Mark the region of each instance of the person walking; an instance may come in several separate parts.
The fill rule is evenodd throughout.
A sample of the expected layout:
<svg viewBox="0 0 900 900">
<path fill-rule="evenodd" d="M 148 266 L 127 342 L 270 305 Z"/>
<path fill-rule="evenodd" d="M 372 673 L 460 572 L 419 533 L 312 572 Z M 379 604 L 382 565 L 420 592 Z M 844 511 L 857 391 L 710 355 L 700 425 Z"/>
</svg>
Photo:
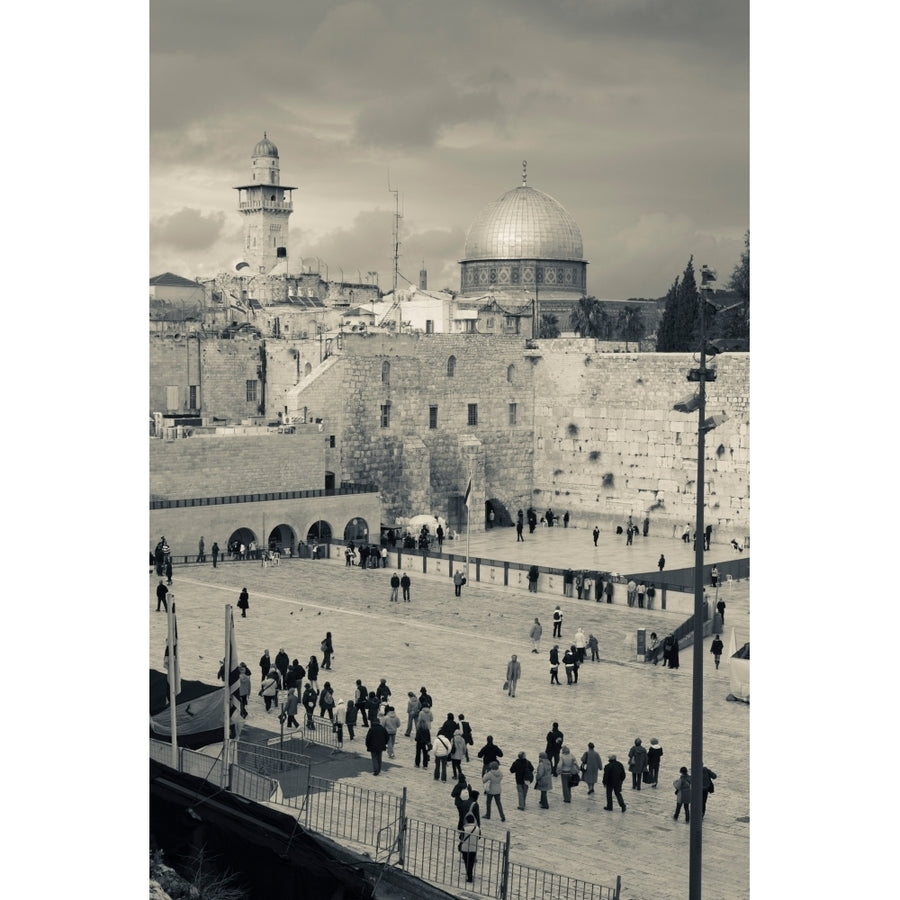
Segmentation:
<svg viewBox="0 0 900 900">
<path fill-rule="evenodd" d="M 503 774 L 499 766 L 499 762 L 495 760 L 489 765 L 487 772 L 482 777 L 482 781 L 485 786 L 486 800 L 486 811 L 483 819 L 491 819 L 491 802 L 495 803 L 502 823 L 506 821 L 501 799 L 501 785 Z"/>
<path fill-rule="evenodd" d="M 246 617 L 247 610 L 249 609 L 249 595 L 246 587 L 243 587 L 236 605 L 242 610 L 241 616 Z"/>
<path fill-rule="evenodd" d="M 523 519 L 519 518 L 516 523 L 517 542 L 524 542 L 524 538 L 523 533 L 524 528 Z"/>
<path fill-rule="evenodd" d="M 725 614 L 726 604 L 724 599 L 720 599 L 716 604 L 716 608 L 720 616 L 722 624 L 724 625 L 725 619 Z"/>
<path fill-rule="evenodd" d="M 285 679 L 290 663 L 290 659 L 284 648 L 280 648 L 279 652 L 276 655 L 274 663 L 274 668 L 278 670 L 282 683 Z"/>
<path fill-rule="evenodd" d="M 388 757 L 392 759 L 395 757 L 395 743 L 396 735 L 401 725 L 400 719 L 393 706 L 387 706 L 384 714 L 380 721 L 387 734 L 387 747 Z"/>
<path fill-rule="evenodd" d="M 567 684 L 570 685 L 577 683 L 577 679 L 574 677 L 576 661 L 576 653 L 574 645 L 573 645 L 565 651 L 563 658 L 563 666 L 564 664 L 567 680 Z"/>
<path fill-rule="evenodd" d="M 650 779 L 649 783 L 655 788 L 658 787 L 658 779 L 661 760 L 663 753 L 663 749 L 657 738 L 651 738 L 650 745 L 647 749 L 647 765 Z"/>
<path fill-rule="evenodd" d="M 577 762 L 567 746 L 563 745 L 561 748 L 558 767 L 558 774 L 562 791 L 564 803 L 571 803 L 571 777 L 577 773 Z"/>
<path fill-rule="evenodd" d="M 587 795 L 595 794 L 595 785 L 598 780 L 602 765 L 602 759 L 595 749 L 595 745 L 590 741 L 587 749 L 581 758 L 581 772 L 584 780 L 588 787 Z"/>
<path fill-rule="evenodd" d="M 513 654 L 507 666 L 506 675 L 506 682 L 507 692 L 510 697 L 515 697 L 517 683 L 521 675 L 521 665 L 517 659 L 517 655 Z"/>
<path fill-rule="evenodd" d="M 537 617 L 534 617 L 534 622 L 530 630 L 529 635 L 532 642 L 532 653 L 539 653 L 540 649 L 540 643 L 542 635 L 542 626 Z"/>
<path fill-rule="evenodd" d="M 642 530 L 643 537 L 647 537 L 649 532 L 650 522 L 649 517 L 645 517 L 643 521 Z"/>
<path fill-rule="evenodd" d="M 338 749 L 343 747 L 343 737 L 344 727 L 346 723 L 347 709 L 344 699 L 338 699 L 335 706 L 334 715 L 333 730 L 336 735 Z"/>
<path fill-rule="evenodd" d="M 673 785 L 676 796 L 676 807 L 673 817 L 674 821 L 678 819 L 682 806 L 684 807 L 686 824 L 690 822 L 691 786 L 691 780 L 686 767 L 682 766 L 678 778 L 674 780 Z"/>
<path fill-rule="evenodd" d="M 165 569 L 166 581 L 169 586 L 173 583 L 173 567 L 171 554 L 167 554 L 165 562 Z"/>
<path fill-rule="evenodd" d="M 492 735 L 487 735 L 485 745 L 477 752 L 477 757 L 481 759 L 483 764 L 482 771 L 482 778 L 486 773 L 491 763 L 499 760 L 503 755 L 503 751 L 494 742 Z"/>
<path fill-rule="evenodd" d="M 466 744 L 465 739 L 461 731 L 456 731 L 453 736 L 450 757 L 452 776 L 458 778 L 462 777 L 462 763 L 466 758 Z"/>
<path fill-rule="evenodd" d="M 679 651 L 680 653 L 679 641 L 674 638 L 674 636 L 669 636 L 673 639 L 670 647 L 669 654 L 668 665 L 670 669 L 678 669 L 680 664 L 679 661 Z"/>
<path fill-rule="evenodd" d="M 306 686 L 302 695 L 301 702 L 305 711 L 305 724 L 307 729 L 313 730 L 315 727 L 313 717 L 315 712 L 318 694 L 311 683 L 307 682 Z"/>
<path fill-rule="evenodd" d="M 539 804 L 540 808 L 549 809 L 547 794 L 552 790 L 552 767 L 547 753 L 543 751 L 539 752 L 537 768 L 535 774 L 535 789 L 539 791 L 541 796 Z"/>
<path fill-rule="evenodd" d="M 461 570 L 456 570 L 453 576 L 454 590 L 456 597 L 460 597 L 462 587 L 465 583 L 465 578 L 463 575 Z"/>
<path fill-rule="evenodd" d="M 241 718 L 248 718 L 247 705 L 251 688 L 251 679 L 249 671 L 243 662 L 239 668 L 239 692 L 240 712 Z"/>
<path fill-rule="evenodd" d="M 407 695 L 408 696 L 407 707 L 407 716 L 408 716 L 405 736 L 410 737 L 417 726 L 419 712 L 421 708 L 419 701 L 414 692 L 409 691 Z"/>
<path fill-rule="evenodd" d="M 264 679 L 259 693 L 264 699 L 266 713 L 272 709 L 273 705 L 277 707 L 277 701 L 278 681 L 274 673 L 270 670 Z"/>
<path fill-rule="evenodd" d="M 599 662 L 599 649 L 598 640 L 592 632 L 588 638 L 587 645 L 591 654 L 591 661 Z"/>
<path fill-rule="evenodd" d="M 647 765 L 647 749 L 643 747 L 641 738 L 637 737 L 634 742 L 628 753 L 629 765 L 629 769 L 632 774 L 632 790 L 641 790 L 642 784 L 643 773 Z"/>
<path fill-rule="evenodd" d="M 355 727 L 357 722 L 358 712 L 355 700 L 351 699 L 346 702 L 345 717 L 349 740 L 354 740 L 355 734 Z"/>
<path fill-rule="evenodd" d="M 469 762 L 468 746 L 474 746 L 474 742 L 472 730 L 470 723 L 466 719 L 464 714 L 461 713 L 457 715 L 462 735 L 466 744 L 465 757 L 466 762 Z"/>
<path fill-rule="evenodd" d="M 217 566 L 217 564 L 220 553 L 220 549 L 218 543 L 214 542 L 211 549 L 213 566 L 215 569 Z"/>
<path fill-rule="evenodd" d="M 261 676 L 263 681 L 267 676 L 269 671 L 272 667 L 272 662 L 270 656 L 270 651 L 266 649 L 260 659 L 259 664 L 261 671 Z"/>
<path fill-rule="evenodd" d="M 702 768 L 702 817 L 705 817 L 708 795 L 715 791 L 715 786 L 713 782 L 717 779 L 717 774 L 704 765 Z"/>
<path fill-rule="evenodd" d="M 295 688 L 291 687 L 288 692 L 283 713 L 286 717 L 287 721 L 287 727 L 296 728 L 300 727 L 296 717 L 299 706 L 299 699 Z"/>
<path fill-rule="evenodd" d="M 717 633 L 710 647 L 710 651 L 714 656 L 715 667 L 718 671 L 720 664 L 720 660 L 724 647 L 719 635 Z"/>
<path fill-rule="evenodd" d="M 510 767 L 510 771 L 514 776 L 516 785 L 518 800 L 517 808 L 520 810 L 525 810 L 527 793 L 529 787 L 534 778 L 534 765 L 528 760 L 524 751 L 519 751 L 517 758 Z"/>
<path fill-rule="evenodd" d="M 711 584 L 714 588 L 718 586 L 719 571 L 716 565 L 713 565 L 712 569 L 710 574 Z"/>
<path fill-rule="evenodd" d="M 623 814 L 627 808 L 622 797 L 621 790 L 626 775 L 624 766 L 618 761 L 615 754 L 610 754 L 607 763 L 604 767 L 602 781 L 606 791 L 606 804 L 604 809 L 610 812 L 613 808 L 612 803 L 614 794 Z"/>
<path fill-rule="evenodd" d="M 320 648 L 323 654 L 321 669 L 326 670 L 331 670 L 334 651 L 332 634 L 329 630 L 320 644 Z"/>
<path fill-rule="evenodd" d="M 559 606 L 557 605 L 553 614 L 553 638 L 561 637 L 561 628 L 563 619 L 563 615 Z"/>
<path fill-rule="evenodd" d="M 611 577 L 606 583 L 604 588 L 604 592 L 606 597 L 606 603 L 610 605 L 613 601 L 614 591 L 614 585 Z"/>
<path fill-rule="evenodd" d="M 557 722 L 553 722 L 551 730 L 547 734 L 545 751 L 551 764 L 551 771 L 553 776 L 557 776 L 557 769 L 564 737 L 563 733 L 559 730 L 559 726 Z"/>
<path fill-rule="evenodd" d="M 334 719 L 334 713 L 335 701 L 333 689 L 330 682 L 326 681 L 323 686 L 323 688 L 318 697 L 319 709 L 319 713 L 322 718 L 328 717 L 333 723 Z"/>
<path fill-rule="evenodd" d="M 466 873 L 466 883 L 474 883 L 474 869 L 476 864 L 478 841 L 481 835 L 481 829 L 477 824 L 474 817 L 471 813 L 466 815 L 463 827 L 460 832 L 460 838 L 458 846 L 463 859 Z"/>
<path fill-rule="evenodd" d="M 157 601 L 157 611 L 161 611 L 161 606 L 167 613 L 167 596 L 169 592 L 167 587 L 162 578 L 160 578 L 156 591 Z"/>
<path fill-rule="evenodd" d="M 307 664 L 307 678 L 315 692 L 319 693 L 318 679 L 319 669 L 319 664 L 315 655 L 311 655 Z"/>
<path fill-rule="evenodd" d="M 560 662 L 558 645 L 554 645 L 549 654 L 550 666 L 550 684 L 560 684 L 558 676 L 558 671 Z"/>
<path fill-rule="evenodd" d="M 583 627 L 579 626 L 574 637 L 574 643 L 576 654 L 576 661 L 580 664 L 584 662 L 585 656 L 585 652 L 587 645 L 587 639 Z"/>
<path fill-rule="evenodd" d="M 659 571 L 661 572 L 664 570 L 666 562 L 664 554 L 661 554 L 657 563 Z"/>
<path fill-rule="evenodd" d="M 420 717 L 417 721 L 414 737 L 415 749 L 415 767 L 419 769 L 421 761 L 421 767 L 427 771 L 429 766 L 429 752 L 432 747 L 430 730 L 428 724 L 428 720 Z"/>
<path fill-rule="evenodd" d="M 598 547 L 598 540 L 600 533 L 599 527 L 595 526 L 592 533 L 593 537 L 593 541 L 594 547 Z"/>
<path fill-rule="evenodd" d="M 205 537 L 201 536 L 198 543 L 198 553 L 196 561 L 198 563 L 205 563 L 206 556 L 205 551 L 205 543 L 204 538 Z"/>
<path fill-rule="evenodd" d="M 404 573 L 400 581 L 403 602 L 410 602 L 410 594 L 411 580 L 408 574 Z"/>
<path fill-rule="evenodd" d="M 395 571 L 390 580 L 390 585 L 391 589 L 390 594 L 390 602 L 398 602 L 398 593 L 400 586 L 400 579 L 398 573 Z"/>
<path fill-rule="evenodd" d="M 376 776 L 380 774 L 382 763 L 382 755 L 388 744 L 388 733 L 382 724 L 376 719 L 370 723 L 365 742 L 366 748 L 370 753 L 372 759 L 373 775 Z"/>
<path fill-rule="evenodd" d="M 380 680 L 378 685 L 375 690 L 375 695 L 381 703 L 387 704 L 392 693 L 386 681 L 386 677 L 382 677 Z"/>
<path fill-rule="evenodd" d="M 466 776 L 460 772 L 457 776 L 457 781 L 450 794 L 458 813 L 457 829 L 461 829 L 463 825 L 466 815 L 471 811 L 471 787 L 467 780 Z"/>
</svg>

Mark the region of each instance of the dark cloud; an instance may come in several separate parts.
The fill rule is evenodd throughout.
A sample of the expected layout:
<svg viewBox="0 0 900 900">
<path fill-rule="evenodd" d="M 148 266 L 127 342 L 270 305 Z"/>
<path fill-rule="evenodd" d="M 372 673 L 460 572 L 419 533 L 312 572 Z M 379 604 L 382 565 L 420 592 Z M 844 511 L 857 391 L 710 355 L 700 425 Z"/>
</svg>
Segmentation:
<svg viewBox="0 0 900 900">
<path fill-rule="evenodd" d="M 221 234 L 225 223 L 225 213 L 215 213 L 205 215 L 196 209 L 183 208 L 174 214 L 162 217 L 151 223 L 150 236 L 152 242 L 182 248 L 189 251 L 205 250 L 212 247 Z"/>
</svg>

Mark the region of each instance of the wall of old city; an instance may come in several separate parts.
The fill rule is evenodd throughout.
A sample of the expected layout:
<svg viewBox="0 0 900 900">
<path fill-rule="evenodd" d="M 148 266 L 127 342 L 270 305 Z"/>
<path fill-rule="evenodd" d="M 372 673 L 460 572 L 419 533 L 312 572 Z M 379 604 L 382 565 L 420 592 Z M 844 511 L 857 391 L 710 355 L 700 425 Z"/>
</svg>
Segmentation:
<svg viewBox="0 0 900 900">
<path fill-rule="evenodd" d="M 608 527 L 625 523 L 629 514 L 639 523 L 648 515 L 652 527 L 680 530 L 696 517 L 697 415 L 674 412 L 673 405 L 699 387 L 686 381 L 687 371 L 699 364 L 693 354 L 597 354 L 594 340 L 571 339 L 542 342 L 535 358 L 535 434 L 534 503 L 542 510 L 550 505 L 559 515 L 568 509 L 575 525 Z M 726 412 L 728 421 L 706 434 L 705 474 L 706 524 L 712 524 L 717 540 L 742 539 L 749 534 L 749 354 L 724 354 L 713 361 L 718 378 L 707 386 L 706 416 Z"/>
<path fill-rule="evenodd" d="M 284 491 L 320 490 L 325 488 L 325 439 L 315 426 L 299 427 L 294 434 L 271 433 L 259 435 L 199 435 L 172 441 L 150 439 L 150 500 L 169 500 Z"/>
</svg>

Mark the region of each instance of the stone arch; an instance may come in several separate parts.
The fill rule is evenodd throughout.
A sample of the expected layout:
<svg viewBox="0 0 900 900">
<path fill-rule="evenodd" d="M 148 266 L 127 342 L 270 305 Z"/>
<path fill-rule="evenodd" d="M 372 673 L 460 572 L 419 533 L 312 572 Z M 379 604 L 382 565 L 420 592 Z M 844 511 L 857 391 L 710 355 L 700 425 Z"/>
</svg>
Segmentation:
<svg viewBox="0 0 900 900">
<path fill-rule="evenodd" d="M 447 377 L 450 378 L 455 377 L 456 369 L 456 357 L 452 355 L 448 358 L 447 365 Z"/>
<path fill-rule="evenodd" d="M 243 543 L 247 549 L 249 555 L 249 546 L 251 542 L 257 540 L 255 532 L 247 527 L 240 527 L 232 532 L 226 544 L 226 552 L 231 553 L 237 558 L 238 545 Z"/>
<path fill-rule="evenodd" d="M 331 524 L 323 520 L 318 520 L 311 525 L 307 532 L 306 539 L 306 543 L 329 543 L 332 539 L 332 529 Z"/>
<path fill-rule="evenodd" d="M 391 365 L 389 361 L 383 361 L 382 366 L 381 377 L 382 383 L 389 384 L 390 382 L 390 377 Z"/>
<path fill-rule="evenodd" d="M 507 383 L 513 383 L 515 379 L 516 371 L 516 365 L 510 364 L 507 369 Z"/>
<path fill-rule="evenodd" d="M 275 526 L 269 533 L 268 538 L 268 549 L 275 550 L 282 554 L 292 555 L 297 543 L 297 538 L 296 533 L 292 526 L 283 523 Z"/>
<path fill-rule="evenodd" d="M 488 525 L 490 511 L 493 509 L 495 515 L 493 527 L 512 526 L 514 521 L 509 511 L 503 502 L 496 498 L 490 498 L 485 501 L 485 524 Z"/>
<path fill-rule="evenodd" d="M 353 541 L 357 544 L 361 542 L 369 542 L 371 539 L 367 521 L 360 517 L 354 517 L 345 525 L 343 537 L 345 541 Z"/>
</svg>

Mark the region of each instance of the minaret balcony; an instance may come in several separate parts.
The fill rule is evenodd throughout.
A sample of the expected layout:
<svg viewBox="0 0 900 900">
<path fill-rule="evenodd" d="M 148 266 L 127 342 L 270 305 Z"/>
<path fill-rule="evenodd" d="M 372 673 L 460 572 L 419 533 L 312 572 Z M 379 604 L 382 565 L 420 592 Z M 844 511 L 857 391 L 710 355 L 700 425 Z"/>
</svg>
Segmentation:
<svg viewBox="0 0 900 900">
<path fill-rule="evenodd" d="M 285 211 L 292 212 L 293 208 L 292 202 L 288 201 L 256 200 L 239 202 L 239 211 L 266 210 Z"/>
</svg>

